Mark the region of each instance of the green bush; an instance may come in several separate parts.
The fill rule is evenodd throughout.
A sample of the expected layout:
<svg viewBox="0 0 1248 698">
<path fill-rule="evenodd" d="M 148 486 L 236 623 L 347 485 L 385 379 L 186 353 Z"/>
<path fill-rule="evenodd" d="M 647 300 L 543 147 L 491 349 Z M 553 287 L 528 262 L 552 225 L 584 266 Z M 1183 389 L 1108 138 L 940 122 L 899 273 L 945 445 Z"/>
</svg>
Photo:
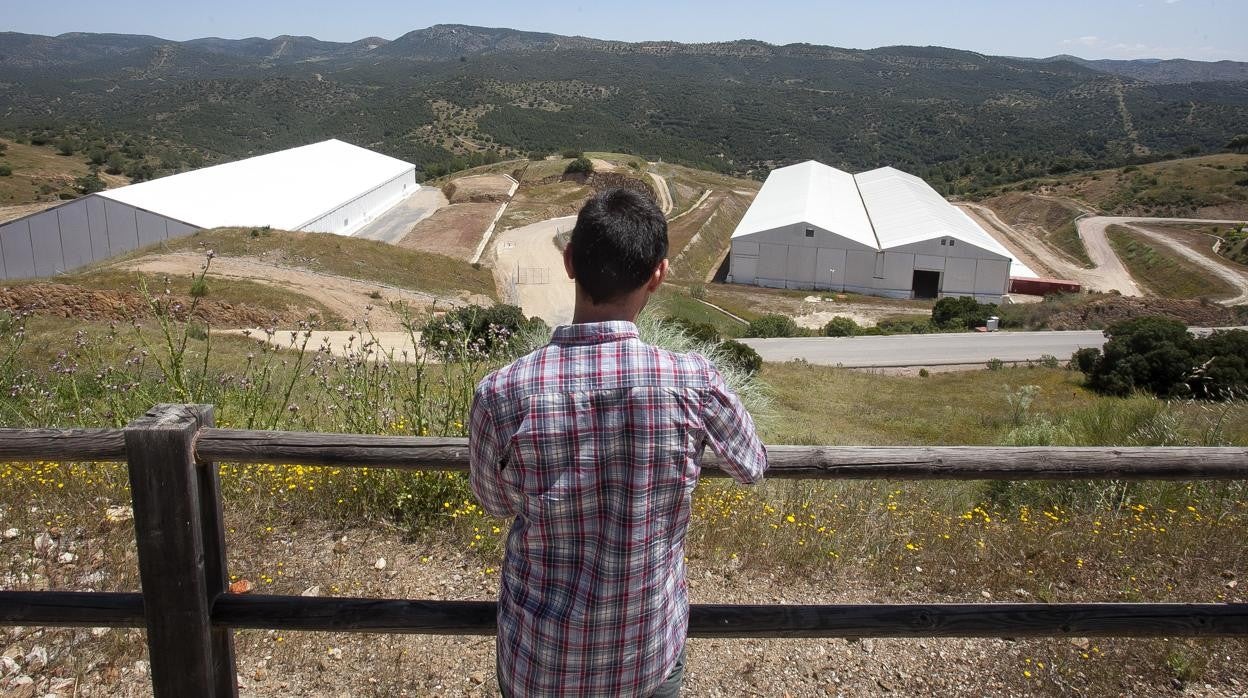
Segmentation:
<svg viewBox="0 0 1248 698">
<path fill-rule="evenodd" d="M 933 325 L 943 329 L 972 329 L 986 325 L 989 316 L 997 315 L 997 305 L 987 303 L 980 303 L 971 297 L 962 296 L 940 298 L 933 307 L 931 318 Z"/>
<path fill-rule="evenodd" d="M 998 371 L 1004 369 L 1004 363 L 1001 359 L 993 357 L 989 360 L 986 365 L 986 369 L 993 371 Z"/>
<path fill-rule="evenodd" d="M 540 318 L 526 319 L 521 309 L 513 305 L 500 304 L 486 308 L 474 305 L 463 306 L 447 312 L 441 317 L 430 320 L 422 329 L 421 344 L 445 361 L 451 362 L 477 358 L 510 358 L 526 347 L 525 340 L 530 333 L 550 330 Z"/>
<path fill-rule="evenodd" d="M 720 335 L 717 329 L 711 324 L 696 322 L 682 317 L 670 316 L 663 321 L 676 325 L 683 332 L 691 338 L 710 344 L 718 343 L 720 340 Z"/>
<path fill-rule="evenodd" d="M 734 340 L 725 340 L 719 346 L 725 360 L 742 371 L 751 375 L 757 374 L 762 366 L 762 358 L 753 348 Z"/>
<path fill-rule="evenodd" d="M 81 193 L 85 195 L 96 193 L 106 189 L 106 185 L 95 173 L 90 173 L 79 177 L 75 179 L 75 188 Z"/>
<path fill-rule="evenodd" d="M 593 164 L 589 159 L 582 157 L 578 157 L 568 164 L 565 170 L 565 174 L 588 174 L 593 172 Z"/>
<path fill-rule="evenodd" d="M 1079 371 L 1085 374 L 1091 374 L 1095 369 L 1097 363 L 1100 359 L 1101 353 L 1100 349 L 1093 347 L 1086 347 L 1075 351 L 1070 360 L 1070 367 Z"/>
<path fill-rule="evenodd" d="M 859 334 L 861 330 L 860 326 L 852 319 L 847 317 L 834 317 L 822 329 L 823 335 L 829 337 L 850 337 Z"/>
<path fill-rule="evenodd" d="M 877 324 L 876 328 L 880 334 L 886 335 L 899 334 L 927 334 L 933 332 L 937 329 L 930 320 L 920 317 L 895 317 L 881 319 Z"/>
<path fill-rule="evenodd" d="M 1248 331 L 1236 329 L 1217 331 L 1196 341 L 1196 348 L 1198 365 L 1189 377 L 1188 386 L 1191 393 L 1197 397 L 1215 399 L 1243 398 L 1248 396 Z"/>
<path fill-rule="evenodd" d="M 799 336 L 800 331 L 794 320 L 787 316 L 776 314 L 766 314 L 750 322 L 745 332 L 745 337 L 764 338 L 789 337 Z"/>
<path fill-rule="evenodd" d="M 12 175 L 12 168 L 7 164 L 0 164 L 0 177 L 7 177 Z"/>
<path fill-rule="evenodd" d="M 1089 385 L 1099 392 L 1116 395 L 1126 395 L 1136 390 L 1145 390 L 1161 397 L 1183 396 L 1189 393 L 1184 379 L 1196 364 L 1195 339 L 1189 334 L 1185 325 L 1177 320 L 1161 317 L 1142 317 L 1115 323 L 1104 331 L 1108 339 L 1104 347 L 1102 357 L 1089 375 Z"/>
<path fill-rule="evenodd" d="M 205 278 L 201 276 L 195 279 L 192 284 L 190 290 L 190 295 L 195 298 L 201 298 L 207 296 L 210 290 Z"/>
<path fill-rule="evenodd" d="M 574 149 L 565 149 L 561 151 L 561 157 L 568 159 L 584 159 L 583 155 L 583 151 L 578 150 Z"/>
</svg>

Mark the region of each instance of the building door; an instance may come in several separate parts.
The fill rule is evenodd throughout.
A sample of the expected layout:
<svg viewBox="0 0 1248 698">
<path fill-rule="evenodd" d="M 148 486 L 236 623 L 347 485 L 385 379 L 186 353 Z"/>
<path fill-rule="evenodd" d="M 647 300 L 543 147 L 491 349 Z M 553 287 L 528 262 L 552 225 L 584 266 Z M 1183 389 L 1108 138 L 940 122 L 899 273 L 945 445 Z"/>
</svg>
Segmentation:
<svg viewBox="0 0 1248 698">
<path fill-rule="evenodd" d="M 913 292 L 913 297 L 917 299 L 934 299 L 938 296 L 940 280 L 940 272 L 936 271 L 922 270 L 914 270 L 912 286 Z"/>
</svg>

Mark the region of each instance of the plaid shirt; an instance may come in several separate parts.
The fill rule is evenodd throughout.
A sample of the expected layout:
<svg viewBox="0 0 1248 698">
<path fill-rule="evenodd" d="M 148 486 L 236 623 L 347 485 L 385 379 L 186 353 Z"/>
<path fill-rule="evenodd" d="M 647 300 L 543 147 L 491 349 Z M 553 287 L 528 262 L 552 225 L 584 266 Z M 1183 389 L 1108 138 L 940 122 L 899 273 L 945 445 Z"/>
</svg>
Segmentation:
<svg viewBox="0 0 1248 698">
<path fill-rule="evenodd" d="M 723 458 L 726 471 L 742 484 L 760 480 L 767 463 L 751 418 L 711 364 L 703 356 L 677 354 L 641 343 L 631 322 L 601 322 L 557 327 L 550 344 L 483 379 L 476 392 L 471 413 L 471 486 L 490 514 L 516 518 L 507 537 L 500 592 L 498 649 L 499 669 L 511 696 L 649 696 L 666 679 L 686 641 L 688 614 L 684 543 L 703 447 L 708 444 Z"/>
</svg>

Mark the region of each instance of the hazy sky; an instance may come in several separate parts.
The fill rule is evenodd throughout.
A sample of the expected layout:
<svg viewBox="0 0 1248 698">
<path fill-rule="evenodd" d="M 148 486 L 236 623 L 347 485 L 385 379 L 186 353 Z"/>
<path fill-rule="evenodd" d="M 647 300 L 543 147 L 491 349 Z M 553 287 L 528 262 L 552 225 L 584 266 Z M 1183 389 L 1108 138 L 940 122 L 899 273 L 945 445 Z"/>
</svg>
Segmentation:
<svg viewBox="0 0 1248 698">
<path fill-rule="evenodd" d="M 549 2 L 516 0 L 433 3 L 414 0 L 363 2 L 312 0 L 172 2 L 168 0 L 57 1 L 1 0 L 0 29 L 52 35 L 72 31 L 142 33 L 178 40 L 208 36 L 232 38 L 297 34 L 342 42 L 375 35 L 392 39 L 408 31 L 442 23 L 457 23 L 634 41 L 667 39 L 688 42 L 753 38 L 775 43 L 807 42 L 859 49 L 899 44 L 948 46 L 992 54 L 1042 57 L 1065 52 L 1089 58 L 1175 58 L 1248 61 L 1248 0 L 1050 0 L 1028 2 L 981 0 L 876 0 L 809 2 L 778 0 L 683 2 L 676 0 L 638 0 Z"/>
</svg>

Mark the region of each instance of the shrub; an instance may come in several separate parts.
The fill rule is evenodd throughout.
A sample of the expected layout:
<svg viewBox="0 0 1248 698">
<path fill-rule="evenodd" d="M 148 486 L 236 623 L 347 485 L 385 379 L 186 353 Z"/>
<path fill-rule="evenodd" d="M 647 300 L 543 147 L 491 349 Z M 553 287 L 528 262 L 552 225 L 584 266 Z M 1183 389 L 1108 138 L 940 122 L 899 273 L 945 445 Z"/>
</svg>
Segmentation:
<svg viewBox="0 0 1248 698">
<path fill-rule="evenodd" d="M 681 317 L 672 316 L 665 319 L 666 322 L 676 325 L 679 329 L 691 338 L 710 344 L 716 343 L 720 341 L 720 335 L 717 329 L 712 325 L 708 323 L 700 323 Z"/>
<path fill-rule="evenodd" d="M 696 300 L 705 300 L 706 296 L 706 290 L 704 284 L 694 284 L 689 287 L 689 293 L 690 297 Z"/>
<path fill-rule="evenodd" d="M 998 371 L 1004 368 L 1004 363 L 1001 359 L 993 357 L 989 360 L 986 365 L 987 369 L 993 371 Z"/>
<path fill-rule="evenodd" d="M 1100 359 L 1101 353 L 1100 349 L 1093 347 L 1086 347 L 1075 351 L 1070 360 L 1070 368 L 1076 369 L 1085 374 L 1091 374 L 1095 368 L 1097 363 Z"/>
<path fill-rule="evenodd" d="M 928 378 L 930 375 L 930 371 L 926 368 L 920 368 L 918 374 L 919 378 Z"/>
<path fill-rule="evenodd" d="M 566 149 L 561 152 L 561 156 L 566 159 L 583 159 L 583 151 L 578 150 L 574 149 Z"/>
<path fill-rule="evenodd" d="M 751 347 L 735 340 L 726 340 L 718 345 L 725 360 L 740 370 L 750 375 L 757 374 L 762 366 L 761 356 Z"/>
<path fill-rule="evenodd" d="M 198 276 L 193 282 L 190 289 L 190 295 L 195 298 L 201 298 L 207 296 L 210 290 L 208 284 L 203 276 Z"/>
<path fill-rule="evenodd" d="M 1142 317 L 1115 323 L 1104 331 L 1108 339 L 1104 347 L 1102 357 L 1089 375 L 1089 385 L 1099 392 L 1117 395 L 1126 395 L 1136 390 L 1146 390 L 1161 397 L 1173 397 L 1188 393 L 1184 379 L 1195 365 L 1195 341 L 1183 323 L 1166 317 Z"/>
<path fill-rule="evenodd" d="M 881 319 L 875 328 L 879 334 L 887 335 L 896 334 L 925 334 L 934 332 L 936 328 L 930 320 L 920 317 L 898 317 Z"/>
<path fill-rule="evenodd" d="M 526 347 L 526 335 L 549 330 L 540 318 L 526 319 L 521 309 L 517 306 L 501 304 L 485 308 L 474 305 L 465 306 L 449 311 L 441 317 L 430 320 L 422 329 L 421 345 L 446 361 L 457 361 L 480 357 L 504 358 L 513 356 Z"/>
<path fill-rule="evenodd" d="M 861 328 L 853 319 L 846 317 L 833 317 L 822 329 L 823 335 L 829 337 L 849 337 L 854 336 L 860 333 Z"/>
<path fill-rule="evenodd" d="M 762 338 L 793 337 L 799 335 L 799 329 L 794 320 L 787 316 L 776 314 L 766 314 L 750 322 L 744 336 Z"/>
<path fill-rule="evenodd" d="M 938 300 L 933 308 L 931 318 L 933 324 L 943 329 L 972 329 L 986 325 L 988 317 L 997 314 L 997 305 L 987 303 L 979 303 L 973 297 L 947 297 Z"/>
<path fill-rule="evenodd" d="M 566 174 L 588 174 L 593 172 L 593 164 L 589 159 L 582 157 L 578 157 L 568 164 L 564 172 Z"/>
<path fill-rule="evenodd" d="M 75 188 L 84 195 L 92 194 L 107 189 L 105 184 L 95 173 L 91 173 L 79 177 L 75 179 Z"/>
<path fill-rule="evenodd" d="M 7 177 L 12 175 L 12 168 L 7 164 L 0 164 L 0 177 Z"/>
<path fill-rule="evenodd" d="M 1189 377 L 1188 386 L 1194 396 L 1215 399 L 1242 398 L 1248 395 L 1248 331 L 1236 329 L 1215 331 L 1210 335 L 1196 341 L 1196 348 L 1198 365 Z"/>
<path fill-rule="evenodd" d="M 1041 356 L 1038 362 L 1041 367 L 1055 369 L 1060 367 L 1060 360 L 1055 356 L 1047 354 Z"/>
</svg>

